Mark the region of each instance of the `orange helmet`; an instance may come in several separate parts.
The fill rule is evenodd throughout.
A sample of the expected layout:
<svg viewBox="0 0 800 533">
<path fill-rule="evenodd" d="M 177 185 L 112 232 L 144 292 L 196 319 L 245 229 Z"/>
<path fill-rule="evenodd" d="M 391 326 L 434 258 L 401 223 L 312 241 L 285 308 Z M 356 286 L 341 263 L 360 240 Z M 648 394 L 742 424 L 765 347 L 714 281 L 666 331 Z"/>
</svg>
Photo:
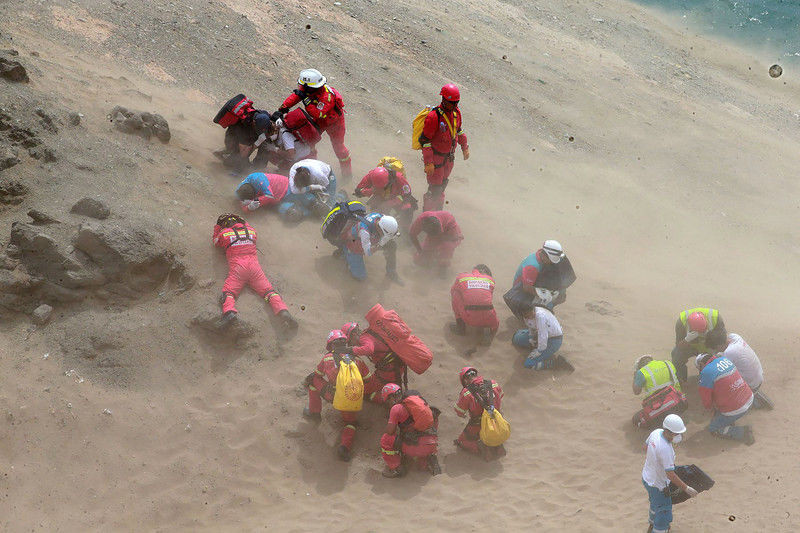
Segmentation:
<svg viewBox="0 0 800 533">
<path fill-rule="evenodd" d="M 347 337 L 343 331 L 339 330 L 333 330 L 329 333 L 326 344 L 326 349 L 330 350 L 332 343 L 338 340 L 347 340 Z"/>
<path fill-rule="evenodd" d="M 372 178 L 372 182 L 375 189 L 382 189 L 386 187 L 389 182 L 389 171 L 383 166 L 379 166 L 374 169 L 371 173 Z"/>
<path fill-rule="evenodd" d="M 384 403 L 388 400 L 389 396 L 398 392 L 402 389 L 396 384 L 392 383 L 388 383 L 382 388 L 381 393 L 381 398 Z"/>
</svg>

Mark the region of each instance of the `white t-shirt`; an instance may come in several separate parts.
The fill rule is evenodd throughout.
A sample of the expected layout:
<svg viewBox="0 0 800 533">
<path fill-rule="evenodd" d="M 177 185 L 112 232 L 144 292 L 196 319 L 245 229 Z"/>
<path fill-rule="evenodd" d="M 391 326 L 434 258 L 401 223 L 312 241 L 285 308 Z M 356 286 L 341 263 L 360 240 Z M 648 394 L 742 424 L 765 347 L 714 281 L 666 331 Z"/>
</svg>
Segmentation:
<svg viewBox="0 0 800 533">
<path fill-rule="evenodd" d="M 563 332 L 560 323 L 552 312 L 543 307 L 534 306 L 534 320 L 525 323 L 533 330 L 534 326 L 537 332 L 537 350 L 541 352 L 547 348 L 549 338 L 554 337 L 563 336 Z"/>
<path fill-rule="evenodd" d="M 731 332 L 727 337 L 729 343 L 726 349 L 722 352 L 723 356 L 731 360 L 739 371 L 742 377 L 751 389 L 756 389 L 763 383 L 763 370 L 759 359 L 754 351 L 744 340 L 740 335 Z"/>
<path fill-rule="evenodd" d="M 303 167 L 308 168 L 310 172 L 310 185 L 317 184 L 327 188 L 329 183 L 329 177 L 331 173 L 331 166 L 319 160 L 311 159 L 304 159 L 295 163 L 291 168 L 289 174 L 289 184 L 290 192 L 294 194 L 300 194 L 302 191 L 295 186 L 294 182 L 294 178 L 298 168 Z"/>
<path fill-rule="evenodd" d="M 675 453 L 672 443 L 667 441 L 663 434 L 664 430 L 660 428 L 651 432 L 646 441 L 646 458 L 642 472 L 642 477 L 645 483 L 660 490 L 665 488 L 669 482 L 666 473 L 675 470 Z"/>
</svg>

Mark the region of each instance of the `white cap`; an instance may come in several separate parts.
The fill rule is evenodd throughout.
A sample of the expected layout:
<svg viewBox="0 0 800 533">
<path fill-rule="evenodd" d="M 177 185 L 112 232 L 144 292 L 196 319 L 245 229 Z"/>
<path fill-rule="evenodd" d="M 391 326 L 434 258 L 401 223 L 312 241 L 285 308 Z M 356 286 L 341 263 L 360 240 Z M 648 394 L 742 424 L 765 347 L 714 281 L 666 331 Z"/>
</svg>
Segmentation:
<svg viewBox="0 0 800 533">
<path fill-rule="evenodd" d="M 327 81 L 325 77 L 318 70 L 314 69 L 305 69 L 300 72 L 298 80 L 298 84 L 307 86 L 313 88 L 318 88 L 323 86 Z"/>
<path fill-rule="evenodd" d="M 676 414 L 670 414 L 665 417 L 663 422 L 662 427 L 672 432 L 672 433 L 681 434 L 686 431 L 686 427 L 681 417 Z"/>
<path fill-rule="evenodd" d="M 552 263 L 558 263 L 565 255 L 563 251 L 562 245 L 556 240 L 546 240 L 543 244 L 542 248 Z"/>
</svg>

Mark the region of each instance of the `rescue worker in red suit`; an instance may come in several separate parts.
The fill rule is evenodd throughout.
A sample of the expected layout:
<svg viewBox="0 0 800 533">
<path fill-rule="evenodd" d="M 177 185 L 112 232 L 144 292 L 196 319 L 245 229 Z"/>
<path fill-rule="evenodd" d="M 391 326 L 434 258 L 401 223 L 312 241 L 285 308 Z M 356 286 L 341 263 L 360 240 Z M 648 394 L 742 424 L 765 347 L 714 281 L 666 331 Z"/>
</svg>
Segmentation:
<svg viewBox="0 0 800 533">
<path fill-rule="evenodd" d="M 308 390 L 308 407 L 304 408 L 303 413 L 304 417 L 317 422 L 321 420 L 322 399 L 332 403 L 335 394 L 337 378 L 342 357 L 350 352 L 347 345 L 347 336 L 340 330 L 334 330 L 329 333 L 326 348 L 328 352 L 322 359 L 314 371 L 305 378 L 304 384 Z M 349 411 L 339 411 L 343 425 L 340 435 L 340 444 L 337 449 L 338 456 L 344 461 L 350 460 L 357 421 L 357 412 Z M 362 377 L 365 389 L 371 384 L 371 375 L 367 366 L 359 357 L 351 354 L 351 358 L 355 363 Z"/>
<path fill-rule="evenodd" d="M 445 269 L 449 266 L 455 249 L 461 242 L 463 238 L 460 228 L 452 214 L 446 211 L 425 211 L 419 215 L 412 225 L 409 231 L 410 238 L 417 251 L 414 257 L 415 263 L 422 266 L 438 266 L 440 273 L 444 273 Z M 418 237 L 424 231 L 427 235 L 425 241 L 420 245 Z"/>
<path fill-rule="evenodd" d="M 259 264 L 256 245 L 257 237 L 256 231 L 240 216 L 233 214 L 224 214 L 219 217 L 214 228 L 213 237 L 213 244 L 225 250 L 229 271 L 222 290 L 222 302 L 223 324 L 227 325 L 238 317 L 234 300 L 245 286 L 249 286 L 270 305 L 273 312 L 282 322 L 285 330 L 291 331 L 297 329 L 297 323 L 291 315 L 280 295 L 276 292 Z"/>
<path fill-rule="evenodd" d="M 451 288 L 451 304 L 456 320 L 455 324 L 451 324 L 451 330 L 458 335 L 465 335 L 468 327 L 479 333 L 483 344 L 490 344 L 500 325 L 493 304 L 493 293 L 496 286 L 490 268 L 482 263 L 473 267 L 472 271 L 459 274 Z"/>
<path fill-rule="evenodd" d="M 405 396 L 399 386 L 395 384 L 386 384 L 381 391 L 383 402 L 390 406 L 388 424 L 380 441 L 383 457 L 386 467 L 383 473 L 385 477 L 394 478 L 402 476 L 405 472 L 401 469 L 404 458 L 410 458 L 415 462 L 418 469 L 426 469 L 433 475 L 439 475 L 441 471 L 437 456 L 438 438 L 437 434 L 438 424 L 438 410 L 433 407 L 433 424 L 431 428 L 422 432 L 414 431 L 413 424 L 414 420 L 408 408 L 402 403 L 404 399 L 410 396 L 415 396 L 421 399 L 414 391 L 408 391 Z"/>
<path fill-rule="evenodd" d="M 402 227 L 408 228 L 418 204 L 416 198 L 412 195 L 410 185 L 402 172 L 391 170 L 381 165 L 369 171 L 362 179 L 355 188 L 354 195 L 358 197 L 369 197 L 368 204 L 372 210 L 387 214 L 394 214 Z"/>
<path fill-rule="evenodd" d="M 407 366 L 376 333 L 369 329 L 363 332 L 357 322 L 350 322 L 342 326 L 342 331 L 347 335 L 351 353 L 357 356 L 366 357 L 374 364 L 375 370 L 372 376 L 372 383 L 368 388 L 365 384 L 365 397 L 369 402 L 382 404 L 381 391 L 386 384 L 392 383 L 403 386 L 404 378 L 407 374 Z"/>
<path fill-rule="evenodd" d="M 423 211 L 441 210 L 444 205 L 444 192 L 454 164 L 456 144 L 460 145 L 464 161 L 469 158 L 468 140 L 462 129 L 462 117 L 458 105 L 460 98 L 460 90 L 453 84 L 447 84 L 439 91 L 442 98 L 441 104 L 430 111 L 425 119 L 422 133 L 420 137 L 424 167 L 428 183 L 428 190 L 423 198 Z"/>
<path fill-rule="evenodd" d="M 315 69 L 306 69 L 300 72 L 298 80 L 298 88 L 284 100 L 279 109 L 272 116 L 273 121 L 278 119 L 296 105 L 302 102 L 308 114 L 321 131 L 327 132 L 334 151 L 339 161 L 343 179 L 352 179 L 352 166 L 349 151 L 344 143 L 345 131 L 344 102 L 339 92 L 326 84 L 326 77 Z"/>
<path fill-rule="evenodd" d="M 482 414 L 485 408 L 482 404 L 491 403 L 496 409 L 500 409 L 503 395 L 500 385 L 495 380 L 484 380 L 475 367 L 463 367 L 459 373 L 460 381 L 463 387 L 455 406 L 455 413 L 462 418 L 469 417 L 467 424 L 454 444 L 468 452 L 481 455 L 487 461 L 499 458 L 506 454 L 504 446 L 488 447 L 479 438 Z"/>
</svg>

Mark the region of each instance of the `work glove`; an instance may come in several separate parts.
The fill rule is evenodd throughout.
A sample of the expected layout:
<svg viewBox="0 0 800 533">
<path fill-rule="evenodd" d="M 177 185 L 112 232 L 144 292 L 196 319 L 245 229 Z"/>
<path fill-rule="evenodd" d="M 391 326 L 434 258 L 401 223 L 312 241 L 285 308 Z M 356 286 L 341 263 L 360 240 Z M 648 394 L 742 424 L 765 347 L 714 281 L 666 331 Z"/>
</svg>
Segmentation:
<svg viewBox="0 0 800 533">
<path fill-rule="evenodd" d="M 685 492 L 690 498 L 694 497 L 698 495 L 698 491 L 695 489 L 689 486 L 687 486 L 685 490 Z"/>
<path fill-rule="evenodd" d="M 527 368 L 532 368 L 535 364 L 535 359 L 541 355 L 543 353 L 540 351 L 535 349 L 530 352 L 530 353 L 526 359 L 524 365 Z"/>
<path fill-rule="evenodd" d="M 463 158 L 464 160 L 468 160 L 470 155 L 469 149 L 468 147 L 464 147 L 462 150 Z"/>
<path fill-rule="evenodd" d="M 684 340 L 688 343 L 690 343 L 697 339 L 700 335 L 700 333 L 695 331 L 690 330 L 687 333 Z"/>
<path fill-rule="evenodd" d="M 365 194 L 363 190 L 361 189 L 356 189 L 354 192 L 354 196 L 358 197 L 360 198 L 365 196 Z"/>
<path fill-rule="evenodd" d="M 246 204 L 245 208 L 249 211 L 254 211 L 260 207 L 260 202 L 257 200 L 253 200 Z"/>
<path fill-rule="evenodd" d="M 435 171 L 435 167 L 434 163 L 426 163 L 424 167 L 424 170 L 427 175 L 432 175 Z"/>
<path fill-rule="evenodd" d="M 308 191 L 313 192 L 321 192 L 325 191 L 325 187 L 319 184 L 312 184 L 307 187 Z"/>
</svg>

